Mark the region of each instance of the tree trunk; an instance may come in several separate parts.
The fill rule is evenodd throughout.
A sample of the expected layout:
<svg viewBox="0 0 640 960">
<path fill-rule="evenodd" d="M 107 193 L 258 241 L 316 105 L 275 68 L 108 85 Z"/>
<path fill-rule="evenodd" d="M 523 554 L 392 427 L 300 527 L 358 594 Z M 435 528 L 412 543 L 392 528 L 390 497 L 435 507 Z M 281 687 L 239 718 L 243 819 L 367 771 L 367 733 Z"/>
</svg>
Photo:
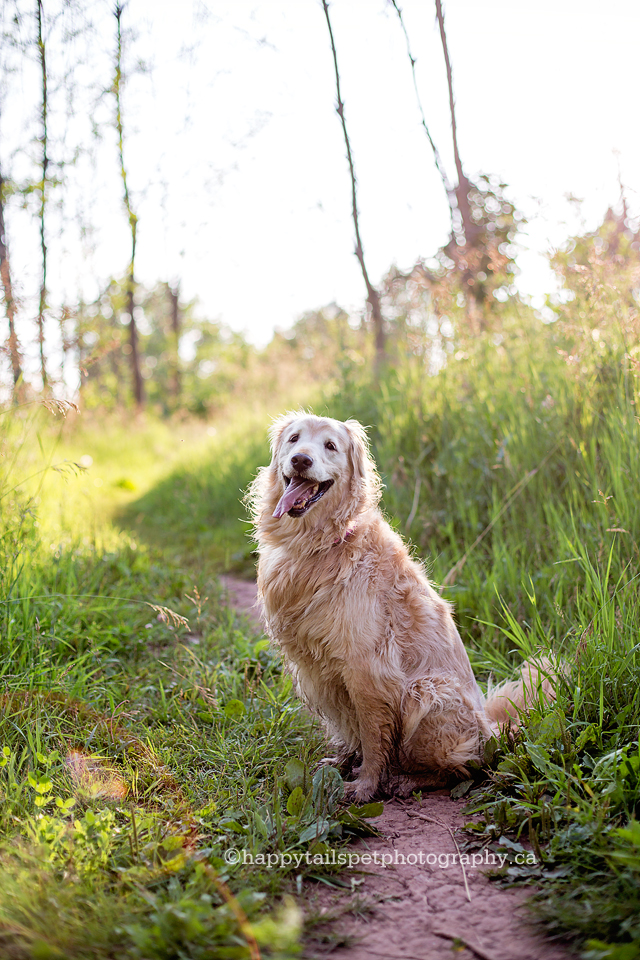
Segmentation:
<svg viewBox="0 0 640 960">
<path fill-rule="evenodd" d="M 129 340 L 131 348 L 131 362 L 133 379 L 134 397 L 136 405 L 139 409 L 143 406 L 144 400 L 144 385 L 141 373 L 139 351 L 139 343 L 137 327 L 134 316 L 135 302 L 135 283 L 133 271 L 133 258 L 132 256 L 131 269 L 128 279 L 127 302 L 127 308 L 130 316 L 129 329 Z"/>
<path fill-rule="evenodd" d="M 171 307 L 171 325 L 174 343 L 174 363 L 172 388 L 175 408 L 179 406 L 181 391 L 181 376 L 179 350 L 180 334 L 179 288 L 179 283 L 173 288 L 168 284 L 168 289 Z"/>
<path fill-rule="evenodd" d="M 121 21 L 123 6 L 118 3 L 114 10 L 117 27 L 117 41 L 115 71 L 113 87 L 116 103 L 116 127 L 118 135 L 118 143 L 121 179 L 123 183 L 123 198 L 131 233 L 131 256 L 127 282 L 127 300 L 129 316 L 129 337 L 133 390 L 136 406 L 140 409 L 144 403 L 144 385 L 141 373 L 138 340 L 138 333 L 134 314 L 135 306 L 135 264 L 137 229 L 137 217 L 132 207 L 128 186 L 127 173 L 124 161 L 124 139 L 121 98 L 122 76 L 122 44 Z"/>
<path fill-rule="evenodd" d="M 41 375 L 43 391 L 47 391 L 48 385 L 48 377 L 46 365 L 44 324 L 47 301 L 47 250 L 45 228 L 46 194 L 49 161 L 48 152 L 48 105 L 47 76 L 43 27 L 44 13 L 42 0 L 37 0 L 38 49 L 41 72 L 41 116 L 42 128 L 41 143 L 42 147 L 40 191 L 41 195 L 40 214 L 41 264 L 42 268 L 38 316 L 37 320 Z"/>
<path fill-rule="evenodd" d="M 477 233 L 477 229 L 471 217 L 471 211 L 468 196 L 470 184 L 463 171 L 457 140 L 457 128 L 455 112 L 455 102 L 453 90 L 452 71 L 445 30 L 443 13 L 441 0 L 436 0 L 436 11 L 444 56 L 447 76 L 454 156 L 455 163 L 458 180 L 458 184 L 455 190 L 456 199 L 461 218 L 465 242 L 472 244 Z"/>
<path fill-rule="evenodd" d="M 355 253 L 360 265 L 367 292 L 367 300 L 370 306 L 374 330 L 376 353 L 376 367 L 378 371 L 385 361 L 386 338 L 379 294 L 370 281 L 364 258 L 364 254 L 359 225 L 359 216 L 357 204 L 357 184 L 351 147 L 347 129 L 344 111 L 344 104 L 341 96 L 340 79 L 336 50 L 329 13 L 328 0 L 322 0 L 322 2 L 330 37 L 336 83 L 337 105 L 336 109 L 341 121 L 346 149 L 351 181 L 352 205 L 352 216 L 354 224 L 355 238 Z"/>
<path fill-rule="evenodd" d="M 442 5 L 442 0 L 436 0 L 436 11 L 446 67 L 454 154 L 458 183 L 455 189 L 456 200 L 461 219 L 461 226 L 463 234 L 463 249 L 467 249 L 465 256 L 468 264 L 473 255 L 470 248 L 476 247 L 483 230 L 472 218 L 469 197 L 471 185 L 463 170 L 458 144 L 452 74 L 452 70 L 447 43 Z M 477 267 L 467 267 L 462 272 L 465 293 L 467 321 L 470 332 L 474 334 L 482 332 L 485 327 L 484 316 L 479 307 L 475 291 Z M 456 238 L 452 238 L 452 248 Z"/>
<path fill-rule="evenodd" d="M 22 372 L 20 348 L 15 327 L 16 305 L 13 296 L 10 266 L 8 254 L 4 217 L 4 198 L 3 189 L 4 181 L 0 173 L 0 272 L 4 294 L 5 306 L 9 327 L 9 334 L 7 346 L 11 364 L 13 381 L 13 402 L 19 402 L 22 389 Z"/>
</svg>

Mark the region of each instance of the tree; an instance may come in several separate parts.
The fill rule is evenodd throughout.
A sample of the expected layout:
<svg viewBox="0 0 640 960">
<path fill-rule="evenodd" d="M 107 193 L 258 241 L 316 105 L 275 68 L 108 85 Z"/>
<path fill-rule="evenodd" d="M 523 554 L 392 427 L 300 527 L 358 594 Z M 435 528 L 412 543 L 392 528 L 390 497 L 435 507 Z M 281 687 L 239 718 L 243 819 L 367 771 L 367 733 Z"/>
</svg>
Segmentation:
<svg viewBox="0 0 640 960">
<path fill-rule="evenodd" d="M 167 293 L 169 298 L 171 310 L 171 328 L 173 336 L 173 361 L 174 367 L 172 381 L 172 389 L 174 404 L 176 408 L 179 406 L 181 390 L 181 375 L 179 350 L 180 344 L 180 327 L 181 315 L 179 299 L 179 284 L 177 283 L 173 286 L 167 284 Z"/>
<path fill-rule="evenodd" d="M 636 347 L 640 334 L 640 221 L 630 215 L 623 190 L 618 209 L 608 209 L 602 222 L 595 230 L 570 238 L 564 246 L 552 255 L 551 264 L 562 284 L 561 292 L 548 298 L 547 305 L 553 312 L 558 322 L 558 336 L 564 340 L 563 352 L 567 360 L 579 366 L 580 357 L 585 353 L 594 351 L 602 355 L 623 343 L 626 354 Z"/>
<path fill-rule="evenodd" d="M 4 296 L 5 307 L 9 328 L 9 334 L 7 342 L 7 350 L 11 363 L 13 383 L 13 396 L 14 402 L 18 402 L 22 384 L 22 364 L 20 347 L 16 332 L 16 304 L 14 299 L 8 250 L 4 213 L 5 201 L 5 182 L 0 171 L 0 272 Z"/>
<path fill-rule="evenodd" d="M 458 182 L 454 189 L 458 215 L 454 217 L 452 233 L 449 242 L 443 249 L 441 259 L 450 262 L 452 270 L 458 275 L 460 291 L 465 300 L 468 325 L 472 333 L 484 331 L 488 323 L 488 313 L 493 306 L 490 295 L 500 287 L 508 289 L 515 273 L 515 257 L 509 247 L 523 218 L 516 214 L 514 206 L 503 194 L 507 185 L 485 175 L 481 176 L 478 183 L 471 182 L 464 172 L 458 142 L 452 69 L 445 29 L 442 0 L 436 0 L 436 12 L 446 69 L 454 158 Z"/>
<path fill-rule="evenodd" d="M 463 320 L 465 331 L 473 336 L 491 327 L 500 303 L 515 295 L 513 283 L 516 272 L 514 239 L 524 219 L 505 195 L 506 185 L 494 176 L 480 175 L 474 183 L 465 174 L 459 150 L 452 67 L 447 41 L 441 0 L 436 0 L 436 12 L 446 69 L 454 158 L 457 177 L 456 185 L 452 186 L 427 126 L 415 77 L 415 65 L 401 11 L 396 0 L 390 0 L 397 13 L 405 36 L 422 123 L 432 148 L 451 210 L 451 232 L 448 242 L 429 261 L 419 260 L 407 275 L 393 268 L 384 280 L 383 288 L 387 314 L 393 316 L 397 334 L 400 324 L 416 339 L 418 329 L 424 331 L 441 317 L 448 323 L 453 319 L 458 320 L 458 334 Z"/>
<path fill-rule="evenodd" d="M 144 403 L 144 386 L 140 368 L 139 341 L 135 315 L 136 304 L 135 299 L 136 284 L 135 279 L 135 266 L 138 218 L 133 209 L 128 184 L 128 179 L 124 156 L 124 137 L 122 107 L 122 90 L 124 81 L 122 69 L 122 33 L 121 22 L 124 6 L 118 3 L 113 10 L 116 21 L 116 44 L 115 73 L 112 88 L 116 105 L 116 126 L 118 137 L 118 151 L 120 170 L 123 188 L 123 201 L 129 224 L 131 239 L 131 253 L 127 281 L 127 305 L 129 333 L 130 359 L 134 398 L 137 407 L 141 408 Z"/>
<path fill-rule="evenodd" d="M 43 389 L 46 393 L 49 383 L 45 353 L 45 336 L 44 327 L 47 302 L 47 271 L 46 212 L 49 158 L 48 149 L 48 92 L 44 19 L 44 10 L 42 0 L 36 0 L 37 45 L 41 79 L 41 99 L 40 104 L 41 134 L 40 138 L 41 150 L 40 170 L 41 178 L 39 186 L 40 194 L 39 222 L 40 226 L 41 261 L 41 279 L 37 322 L 41 377 Z"/>
<path fill-rule="evenodd" d="M 363 246 L 360 233 L 358 208 L 357 203 L 357 184 L 352 151 L 347 129 L 343 100 L 341 95 L 340 80 L 336 49 L 329 12 L 329 6 L 327 0 L 322 0 L 323 7 L 329 32 L 335 75 L 337 98 L 336 110 L 340 118 L 345 142 L 351 182 L 352 213 L 355 235 L 355 253 L 360 265 L 367 292 L 367 301 L 370 307 L 375 334 L 376 356 L 376 364 L 379 368 L 384 360 L 385 350 L 385 330 L 379 293 L 370 280 L 365 261 Z"/>
</svg>

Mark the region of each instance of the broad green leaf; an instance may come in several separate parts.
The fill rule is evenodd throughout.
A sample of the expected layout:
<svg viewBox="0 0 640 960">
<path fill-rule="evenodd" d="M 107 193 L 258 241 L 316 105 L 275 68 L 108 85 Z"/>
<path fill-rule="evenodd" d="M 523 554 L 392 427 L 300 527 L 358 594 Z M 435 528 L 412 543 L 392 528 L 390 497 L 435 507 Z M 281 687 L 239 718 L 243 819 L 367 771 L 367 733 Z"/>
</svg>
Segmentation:
<svg viewBox="0 0 640 960">
<path fill-rule="evenodd" d="M 302 761 L 296 758 L 292 758 L 285 766 L 285 778 L 290 790 L 294 791 L 297 786 L 304 790 L 306 783 L 306 766 Z"/>
<path fill-rule="evenodd" d="M 298 786 L 294 788 L 287 801 L 287 811 L 292 816 L 298 817 L 304 808 L 306 801 L 306 797 L 301 787 Z"/>
<path fill-rule="evenodd" d="M 564 777 L 564 769 L 551 761 L 548 750 L 540 744 L 534 744 L 527 741 L 525 745 L 528 754 L 531 760 L 538 771 L 551 778 L 556 779 L 559 773 Z"/>
<path fill-rule="evenodd" d="M 253 816 L 254 822 L 259 831 L 265 839 L 269 837 L 269 831 L 266 823 L 257 811 L 254 811 Z"/>
<path fill-rule="evenodd" d="M 580 733 L 575 743 L 575 748 L 578 753 L 580 751 L 585 747 L 587 743 L 591 742 L 598 743 L 598 734 L 599 728 L 595 723 L 591 723 L 584 729 Z"/>
<path fill-rule="evenodd" d="M 352 805 L 348 808 L 350 813 L 358 817 L 373 818 L 380 816 L 384 811 L 384 804 L 381 802 L 372 802 L 359 806 Z"/>
<path fill-rule="evenodd" d="M 473 785 L 473 780 L 469 780 L 463 781 L 452 788 L 450 792 L 451 799 L 458 799 L 466 795 L 469 791 Z"/>
<path fill-rule="evenodd" d="M 495 736 L 491 736 L 484 744 L 483 760 L 485 764 L 490 764 L 492 761 L 499 747 L 499 744 Z"/>
<path fill-rule="evenodd" d="M 309 826 L 300 834 L 299 841 L 302 843 L 317 839 L 318 840 L 324 840 L 328 834 L 331 827 L 331 821 L 323 818 L 320 818 Z"/>
<path fill-rule="evenodd" d="M 224 713 L 227 718 L 234 719 L 239 719 L 245 714 L 246 710 L 244 703 L 241 700 L 233 699 L 227 702 L 224 708 Z"/>
<path fill-rule="evenodd" d="M 321 766 L 313 776 L 313 788 L 312 799 L 317 813 L 327 812 L 331 813 L 336 809 L 338 802 L 344 794 L 344 783 L 338 770 L 330 766 Z"/>
</svg>

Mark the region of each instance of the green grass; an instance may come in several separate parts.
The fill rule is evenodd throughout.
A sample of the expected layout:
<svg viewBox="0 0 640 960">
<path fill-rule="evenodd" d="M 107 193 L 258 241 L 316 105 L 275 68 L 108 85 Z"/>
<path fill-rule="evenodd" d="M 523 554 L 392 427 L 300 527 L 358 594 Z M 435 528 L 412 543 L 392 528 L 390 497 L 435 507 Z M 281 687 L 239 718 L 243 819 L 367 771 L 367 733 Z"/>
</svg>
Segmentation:
<svg viewBox="0 0 640 960">
<path fill-rule="evenodd" d="M 221 606 L 215 574 L 224 568 L 250 574 L 254 558 L 239 497 L 266 458 L 268 419 L 304 398 L 273 399 L 272 408 L 238 410 L 212 424 L 82 420 L 52 425 L 49 414 L 4 416 L 1 522 L 2 770 L 0 942 L 7 957 L 250 957 L 246 915 L 263 949 L 275 956 L 295 955 L 300 917 L 285 895 L 297 890 L 296 872 L 229 867 L 223 853 L 234 846 L 264 853 L 323 848 L 367 829 L 362 817 L 339 811 L 333 783 L 310 782 L 322 739 L 301 711 L 260 633 Z M 460 628 L 479 680 L 510 676 L 523 658 L 552 651 L 564 665 L 555 706 L 534 708 L 518 737 L 488 744 L 484 765 L 457 789 L 476 816 L 467 843 L 511 852 L 503 880 L 541 883 L 537 914 L 552 933 L 572 938 L 585 957 L 629 960 L 640 955 L 639 725 L 640 442 L 635 354 L 611 335 L 568 363 L 561 328 L 543 327 L 523 312 L 498 344 L 490 336 L 468 344 L 434 377 L 414 355 L 399 360 L 373 385 L 365 370 L 342 363 L 338 380 L 311 404 L 316 412 L 365 422 L 385 484 L 384 509 L 455 605 Z M 73 776 L 75 755 L 94 758 L 92 777 Z M 515 862 L 522 843 L 537 856 L 533 866 Z M 71 466 L 85 457 L 93 459 L 86 473 Z M 187 628 L 161 608 L 190 619 Z"/>
<path fill-rule="evenodd" d="M 505 677 L 527 656 L 552 653 L 563 663 L 556 706 L 532 711 L 517 739 L 487 746 L 486 767 L 462 787 L 478 820 L 470 845 L 504 845 L 508 853 L 523 839 L 536 851 L 539 866 L 522 871 L 512 862 L 505 879 L 545 882 L 536 907 L 548 930 L 574 939 L 586 957 L 640 958 L 640 848 L 636 818 L 640 812 L 640 691 L 640 431 L 637 368 L 624 345 L 610 338 L 608 348 L 583 357 L 578 370 L 557 353 L 562 331 L 522 323 L 517 336 L 505 339 L 499 350 L 490 339 L 478 341 L 435 378 L 427 378 L 412 360 L 389 371 L 377 392 L 356 381 L 347 384 L 329 407 L 334 416 L 355 415 L 372 426 L 373 449 L 386 485 L 384 503 L 392 523 L 412 540 L 455 609 L 477 676 Z"/>
<path fill-rule="evenodd" d="M 205 456 L 219 458 L 218 435 L 197 424 L 173 426 L 152 422 L 125 427 L 115 420 L 88 424 L 51 423 L 43 411 L 24 417 L 18 412 L 4 418 L 5 471 L 1 487 L 0 630 L 2 693 L 0 700 L 0 941 L 3 957 L 250 957 L 257 941 L 264 956 L 285 957 L 296 955 L 301 913 L 287 894 L 305 877 L 326 868 L 308 864 L 278 870 L 226 863 L 224 853 L 233 847 L 259 854 L 319 851 L 371 830 L 362 816 L 376 810 L 339 809 L 340 776 L 312 777 L 322 738 L 301 709 L 260 631 L 222 605 L 215 573 L 224 565 L 224 550 L 193 524 L 192 504 L 207 515 L 196 490 L 179 499 L 166 475 L 186 460 L 195 470 Z M 151 502 L 151 516 L 128 528 L 123 517 L 135 517 Z M 85 473 L 70 465 L 84 457 L 94 461 Z M 164 543 L 156 530 L 167 523 Z"/>
</svg>

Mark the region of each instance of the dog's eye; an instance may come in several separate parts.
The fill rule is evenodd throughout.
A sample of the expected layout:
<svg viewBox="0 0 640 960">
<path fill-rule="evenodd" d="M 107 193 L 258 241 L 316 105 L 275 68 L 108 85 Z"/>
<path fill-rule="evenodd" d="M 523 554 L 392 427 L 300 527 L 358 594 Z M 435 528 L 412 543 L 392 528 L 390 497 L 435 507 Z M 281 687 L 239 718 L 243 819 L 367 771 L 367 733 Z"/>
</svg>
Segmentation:
<svg viewBox="0 0 640 960">
<path fill-rule="evenodd" d="M 298 441 L 299 437 L 299 435 L 295 434 L 289 438 L 289 443 L 294 443 Z"/>
<path fill-rule="evenodd" d="M 336 451 L 337 449 L 336 445 L 331 441 L 327 441 L 325 444 L 325 448 L 331 451 Z"/>
</svg>

